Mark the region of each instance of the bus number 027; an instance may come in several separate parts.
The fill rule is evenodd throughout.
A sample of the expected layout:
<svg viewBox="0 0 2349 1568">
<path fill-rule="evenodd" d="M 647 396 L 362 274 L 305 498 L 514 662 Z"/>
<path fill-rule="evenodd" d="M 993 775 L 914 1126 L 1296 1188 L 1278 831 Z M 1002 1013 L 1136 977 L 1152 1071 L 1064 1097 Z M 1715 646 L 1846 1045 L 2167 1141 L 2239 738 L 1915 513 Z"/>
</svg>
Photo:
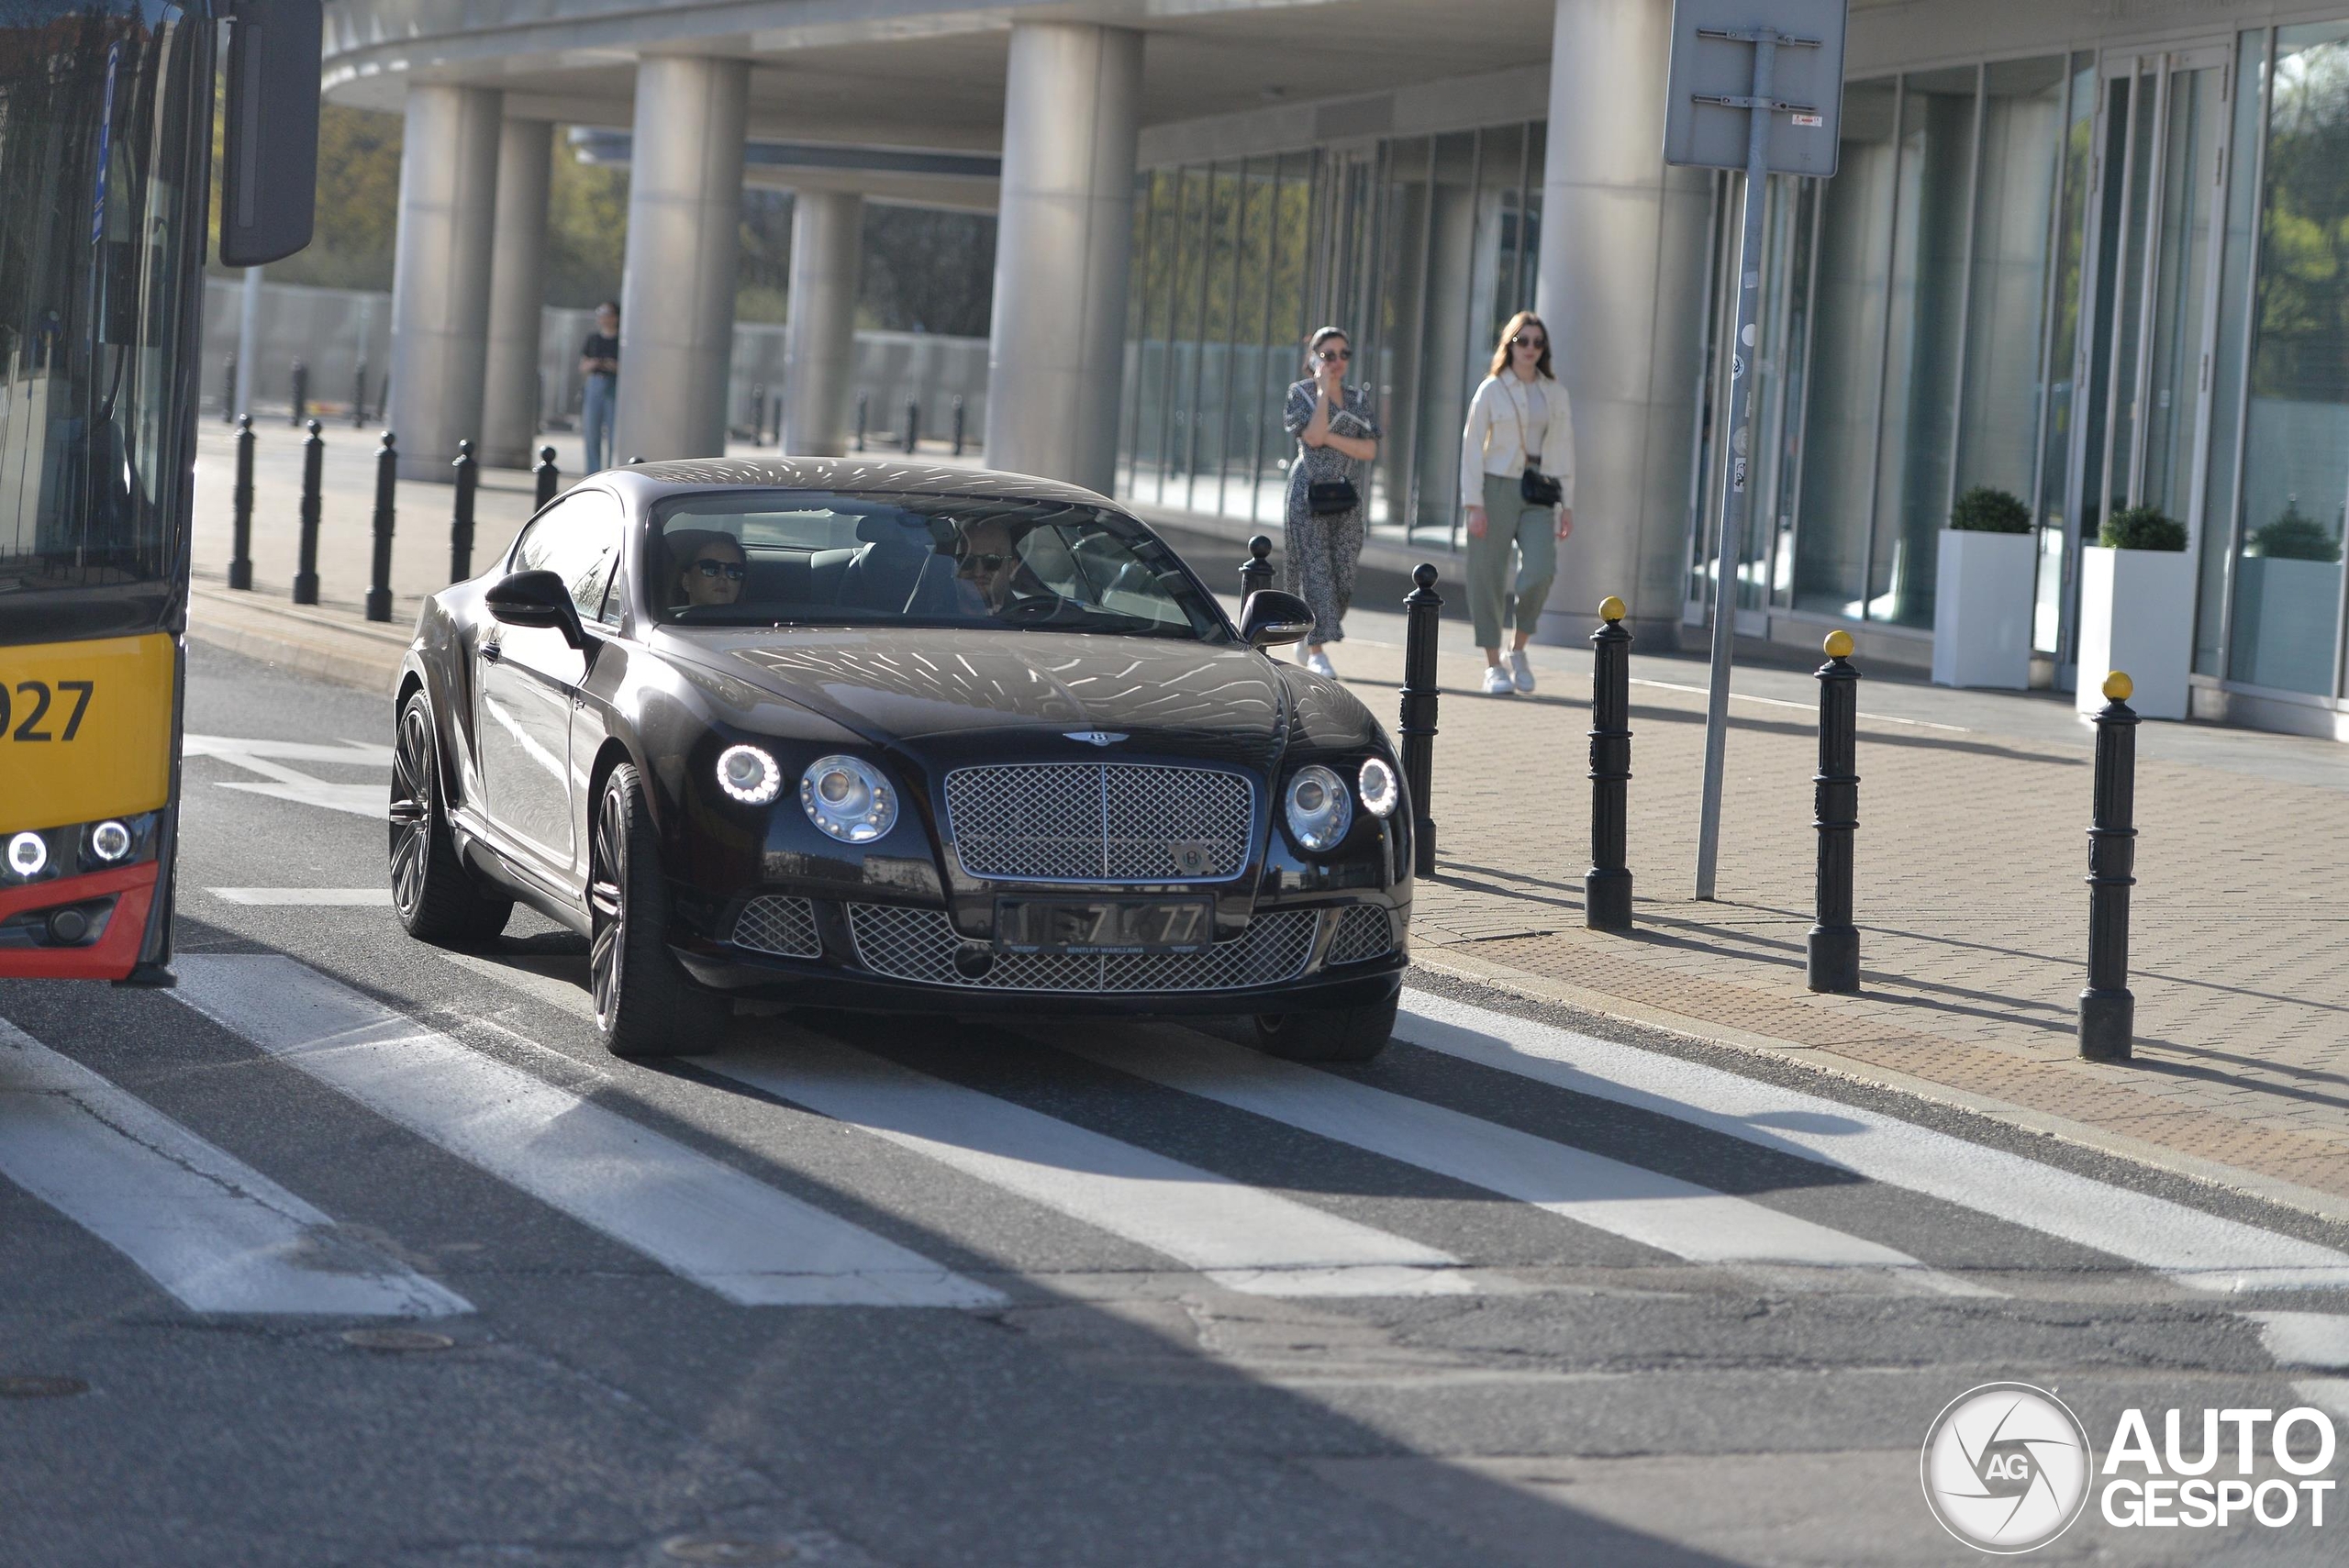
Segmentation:
<svg viewBox="0 0 2349 1568">
<path fill-rule="evenodd" d="M 95 683 L 85 680 L 65 680 L 55 683 L 54 692 L 50 683 L 36 681 L 19 682 L 15 688 L 16 695 L 29 701 L 30 710 L 10 729 L 13 715 L 9 689 L 0 684 L 0 734 L 18 741 L 39 742 L 60 740 L 70 742 L 75 739 L 92 697 Z M 72 694 L 72 707 L 60 736 L 42 727 L 48 720 L 52 705 L 61 694 Z"/>
</svg>

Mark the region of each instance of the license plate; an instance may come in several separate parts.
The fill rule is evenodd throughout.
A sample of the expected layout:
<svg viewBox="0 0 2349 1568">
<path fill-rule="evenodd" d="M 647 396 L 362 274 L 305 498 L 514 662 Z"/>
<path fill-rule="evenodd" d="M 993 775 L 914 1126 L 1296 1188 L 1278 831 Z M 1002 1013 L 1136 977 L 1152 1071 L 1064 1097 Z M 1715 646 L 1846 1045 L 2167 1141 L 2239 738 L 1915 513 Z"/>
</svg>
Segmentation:
<svg viewBox="0 0 2349 1568">
<path fill-rule="evenodd" d="M 1134 900 L 1006 899 L 997 902 L 994 946 L 1000 951 L 1027 953 L 1072 954 L 1125 954 L 1199 951 L 1212 944 L 1214 934 L 1214 905 L 1212 899 Z"/>
</svg>

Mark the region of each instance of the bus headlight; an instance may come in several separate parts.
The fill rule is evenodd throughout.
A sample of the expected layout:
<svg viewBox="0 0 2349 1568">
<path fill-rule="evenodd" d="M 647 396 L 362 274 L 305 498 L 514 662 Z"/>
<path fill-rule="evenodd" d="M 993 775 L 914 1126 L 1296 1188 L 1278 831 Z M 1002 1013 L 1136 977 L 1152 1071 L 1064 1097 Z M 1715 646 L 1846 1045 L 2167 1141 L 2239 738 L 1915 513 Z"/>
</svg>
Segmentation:
<svg viewBox="0 0 2349 1568">
<path fill-rule="evenodd" d="M 13 836 L 8 842 L 6 856 L 9 869 L 21 878 L 29 879 L 40 873 L 48 863 L 49 851 L 45 839 L 38 833 L 24 830 Z"/>
<path fill-rule="evenodd" d="M 834 755 L 818 759 L 805 771 L 800 785 L 801 804 L 809 820 L 825 833 L 845 843 L 865 843 L 887 834 L 898 815 L 896 793 L 885 776 L 875 768 L 852 756 Z"/>
<path fill-rule="evenodd" d="M 1301 847 L 1309 851 L 1321 852 L 1335 847 L 1344 837 L 1351 825 L 1352 800 L 1344 783 L 1330 769 L 1317 764 L 1302 767 L 1291 780 L 1286 793 L 1286 815 L 1288 827 Z"/>
<path fill-rule="evenodd" d="M 135 840 L 129 828 L 120 821 L 107 820 L 98 824 L 91 832 L 90 844 L 92 852 L 102 862 L 110 864 L 119 862 L 131 851 Z"/>
</svg>

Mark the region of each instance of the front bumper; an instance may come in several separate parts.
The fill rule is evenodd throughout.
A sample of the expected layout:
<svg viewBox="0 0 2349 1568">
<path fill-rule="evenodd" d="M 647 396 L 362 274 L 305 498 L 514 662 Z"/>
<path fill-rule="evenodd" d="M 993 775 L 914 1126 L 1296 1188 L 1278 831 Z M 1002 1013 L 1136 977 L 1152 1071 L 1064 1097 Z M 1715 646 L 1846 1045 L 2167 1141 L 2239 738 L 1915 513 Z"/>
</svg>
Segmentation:
<svg viewBox="0 0 2349 1568">
<path fill-rule="evenodd" d="M 1244 931 L 1194 954 L 1053 955 L 996 953 L 990 945 L 958 936 L 942 907 L 769 895 L 750 901 L 721 927 L 729 940 L 692 937 L 672 948 L 680 963 L 702 984 L 740 995 L 863 1010 L 1117 1016 L 1239 1014 L 1349 1008 L 1379 1004 L 1396 994 L 1406 963 L 1405 909 L 1375 901 L 1261 909 Z"/>
</svg>

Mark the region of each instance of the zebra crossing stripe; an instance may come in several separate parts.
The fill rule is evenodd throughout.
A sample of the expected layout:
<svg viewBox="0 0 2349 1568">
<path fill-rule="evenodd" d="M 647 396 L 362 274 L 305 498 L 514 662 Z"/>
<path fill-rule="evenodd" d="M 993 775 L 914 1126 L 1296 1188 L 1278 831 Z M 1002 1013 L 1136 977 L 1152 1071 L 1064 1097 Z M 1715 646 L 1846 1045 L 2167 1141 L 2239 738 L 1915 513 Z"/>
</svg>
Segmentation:
<svg viewBox="0 0 2349 1568">
<path fill-rule="evenodd" d="M 112 1083 L 0 1019 L 0 1173 L 122 1253 L 183 1305 L 197 1312 L 427 1318 L 472 1312 L 466 1299 L 341 1232 L 328 1215 Z"/>
<path fill-rule="evenodd" d="M 2273 1289 L 2349 1289 L 2349 1254 L 1951 1136 L 1885 1114 L 1782 1087 L 1729 1072 L 1422 993 L 1407 990 L 1396 1036 L 1414 1045 L 1583 1095 L 1641 1108 L 1949 1202 L 2155 1270 L 2190 1287 L 2229 1293 Z"/>
<path fill-rule="evenodd" d="M 427 1140 L 731 1301 L 743 1304 L 985 1307 L 1004 1304 L 1001 1294 L 534 1075 L 481 1054 L 283 955 L 187 954 L 177 960 L 178 998 L 259 1047 Z"/>
<path fill-rule="evenodd" d="M 1553 1214 L 1692 1262 L 1899 1271 L 1909 1283 L 1943 1295 L 1997 1294 L 1932 1270 L 1895 1249 L 1668 1175 L 1383 1089 L 1262 1055 L 1188 1030 L 1163 1029 L 1120 1045 L 1055 1042 L 1063 1051 L 1116 1070 L 1528 1203 Z"/>
<path fill-rule="evenodd" d="M 1453 1255 L 1119 1140 L 993 1095 L 938 1079 L 818 1037 L 802 1035 L 787 1043 L 696 1060 L 696 1064 L 926 1156 L 963 1173 L 1176 1260 L 1234 1291 L 1281 1296 L 1457 1295 L 1473 1288 Z"/>
</svg>

